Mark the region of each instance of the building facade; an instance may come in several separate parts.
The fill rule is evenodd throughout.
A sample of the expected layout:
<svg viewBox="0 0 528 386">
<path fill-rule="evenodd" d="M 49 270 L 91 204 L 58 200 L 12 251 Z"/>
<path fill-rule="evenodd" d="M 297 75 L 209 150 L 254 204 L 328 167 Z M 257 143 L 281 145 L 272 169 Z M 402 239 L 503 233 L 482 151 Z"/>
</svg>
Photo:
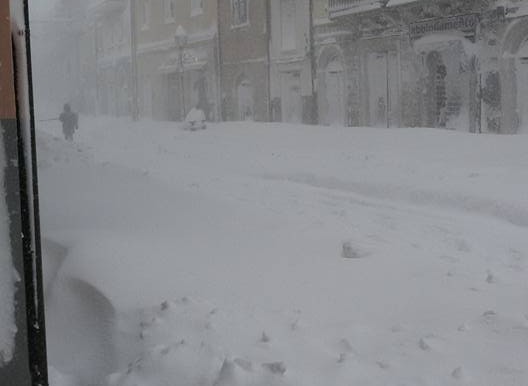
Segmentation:
<svg viewBox="0 0 528 386">
<path fill-rule="evenodd" d="M 140 115 L 160 120 L 182 120 L 190 109 L 197 106 L 204 111 L 208 120 L 218 120 L 220 115 L 218 78 L 217 73 L 218 66 L 217 0 L 135 0 L 135 28 L 137 36 L 137 86 Z"/>
<path fill-rule="evenodd" d="M 204 110 L 209 120 L 256 120 L 382 127 L 423 127 L 455 128 L 472 132 L 518 133 L 528 126 L 528 6 L 523 0 L 138 0 L 100 0 L 89 2 L 58 2 L 57 20 L 64 20 L 65 29 L 73 20 L 76 28 L 56 39 L 59 43 L 49 49 L 49 64 L 58 56 L 65 58 L 53 68 L 47 68 L 54 99 L 72 102 L 79 111 L 123 116 L 139 109 L 140 116 L 164 120 L 181 120 L 191 108 L 197 106 Z"/>
<path fill-rule="evenodd" d="M 270 111 L 269 50 L 270 45 L 269 6 L 268 0 L 218 0 L 218 15 L 220 68 L 222 93 L 221 97 L 222 105 L 222 116 L 224 120 L 246 120 L 267 121 L 271 119 Z"/>
<path fill-rule="evenodd" d="M 314 123 L 316 119 L 313 113 L 315 111 L 314 88 L 312 67 L 311 5 L 312 1 L 302 0 L 270 0 L 270 7 L 271 41 L 270 45 L 271 63 L 270 70 L 271 78 L 271 96 L 273 109 L 273 115 L 276 120 L 293 123 Z"/>
<path fill-rule="evenodd" d="M 97 107 L 100 114 L 116 116 L 129 116 L 132 111 L 133 96 L 132 89 L 133 75 L 131 71 L 132 62 L 131 47 L 131 4 L 129 0 L 106 0 L 97 2 L 93 7 L 91 13 L 94 20 L 92 25 L 95 30 L 95 52 L 97 81 L 96 85 Z M 89 36 L 89 29 L 86 34 Z"/>
<path fill-rule="evenodd" d="M 325 15 L 321 4 L 315 7 L 314 20 L 317 72 L 318 104 L 321 123 L 345 122 L 349 126 L 367 126 L 386 127 L 415 126 L 461 128 L 474 132 L 511 130 L 512 112 L 503 111 L 506 94 L 501 93 L 501 85 L 512 75 L 506 68 L 516 61 L 510 57 L 507 65 L 501 50 L 503 43 L 512 40 L 503 37 L 510 24 L 505 16 L 505 7 L 493 1 L 363 0 L 329 0 Z M 508 101 L 508 106 L 516 105 Z"/>
</svg>

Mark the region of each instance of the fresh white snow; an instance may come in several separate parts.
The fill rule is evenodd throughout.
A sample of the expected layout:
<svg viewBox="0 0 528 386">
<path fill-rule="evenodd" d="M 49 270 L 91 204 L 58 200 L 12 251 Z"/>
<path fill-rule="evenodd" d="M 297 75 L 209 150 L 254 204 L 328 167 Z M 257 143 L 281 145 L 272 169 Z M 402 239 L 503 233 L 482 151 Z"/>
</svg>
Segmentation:
<svg viewBox="0 0 528 386">
<path fill-rule="evenodd" d="M 51 122 L 38 129 L 43 238 L 45 242 L 45 263 L 51 262 L 47 307 L 50 359 L 56 386 L 105 382 L 112 386 L 211 385 L 458 385 L 528 385 L 528 280 L 528 198 L 525 187 L 528 176 L 528 136 L 496 136 L 427 129 L 374 129 L 247 123 L 211 124 L 207 131 L 187 132 L 170 123 L 84 118 L 73 144 L 65 142 Z"/>
</svg>

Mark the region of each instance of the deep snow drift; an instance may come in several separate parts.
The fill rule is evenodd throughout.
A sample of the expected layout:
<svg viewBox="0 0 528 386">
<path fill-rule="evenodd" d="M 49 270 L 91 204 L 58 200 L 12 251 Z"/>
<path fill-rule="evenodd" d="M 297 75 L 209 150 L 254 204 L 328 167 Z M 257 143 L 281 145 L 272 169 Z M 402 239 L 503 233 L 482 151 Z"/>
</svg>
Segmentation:
<svg viewBox="0 0 528 386">
<path fill-rule="evenodd" d="M 103 119 L 83 119 L 74 143 L 64 142 L 57 127 L 41 126 L 38 133 L 42 218 L 50 280 L 47 295 L 50 360 L 55 385 L 107 383 L 112 386 L 277 385 L 528 385 L 528 280 L 528 196 L 525 189 L 528 176 L 528 137 L 475 135 L 427 129 L 390 130 L 239 123 L 212 124 L 205 132 L 183 132 L 175 124 Z"/>
</svg>

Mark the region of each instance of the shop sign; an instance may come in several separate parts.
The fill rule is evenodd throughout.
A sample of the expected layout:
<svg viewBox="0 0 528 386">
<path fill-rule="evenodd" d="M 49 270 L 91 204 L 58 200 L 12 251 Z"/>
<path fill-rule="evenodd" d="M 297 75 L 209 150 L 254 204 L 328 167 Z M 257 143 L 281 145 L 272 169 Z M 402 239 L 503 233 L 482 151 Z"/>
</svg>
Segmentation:
<svg viewBox="0 0 528 386">
<path fill-rule="evenodd" d="M 467 14 L 465 15 L 461 15 L 425 20 L 410 24 L 409 27 L 409 31 L 411 40 L 415 40 L 430 34 L 449 32 L 454 31 L 463 33 L 465 37 L 473 41 L 475 40 L 476 33 L 479 22 L 479 14 Z"/>
</svg>

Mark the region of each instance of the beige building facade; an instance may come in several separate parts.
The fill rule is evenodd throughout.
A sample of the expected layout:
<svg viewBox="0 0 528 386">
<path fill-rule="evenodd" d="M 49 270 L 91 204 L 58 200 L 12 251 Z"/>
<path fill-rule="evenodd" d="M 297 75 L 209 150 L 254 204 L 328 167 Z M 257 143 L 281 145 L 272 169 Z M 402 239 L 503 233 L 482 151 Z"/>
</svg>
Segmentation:
<svg viewBox="0 0 528 386">
<path fill-rule="evenodd" d="M 197 106 L 205 112 L 208 120 L 219 120 L 219 94 L 217 70 L 218 66 L 217 36 L 217 0 L 135 0 L 135 27 L 137 39 L 137 89 L 140 116 L 153 118 L 159 120 L 182 120 L 190 109 Z"/>
<path fill-rule="evenodd" d="M 316 118 L 311 114 L 314 109 L 314 88 L 312 72 L 311 1 L 303 0 L 270 0 L 271 30 L 271 41 L 270 45 L 271 65 L 270 70 L 271 78 L 271 97 L 273 102 L 274 114 L 280 121 L 292 123 L 311 123 Z"/>
<path fill-rule="evenodd" d="M 221 60 L 219 69 L 221 76 L 222 98 L 222 116 L 224 120 L 233 121 L 247 120 L 264 121 L 270 121 L 269 43 L 270 39 L 269 16 L 269 0 L 218 0 L 219 46 Z"/>
<path fill-rule="evenodd" d="M 94 19 L 93 26 L 95 30 L 95 56 L 97 65 L 96 72 L 97 78 L 96 89 L 98 113 L 115 116 L 129 116 L 132 108 L 132 96 L 131 47 L 130 35 L 131 36 L 130 0 L 105 0 L 97 3 L 92 9 L 92 14 Z"/>
</svg>

